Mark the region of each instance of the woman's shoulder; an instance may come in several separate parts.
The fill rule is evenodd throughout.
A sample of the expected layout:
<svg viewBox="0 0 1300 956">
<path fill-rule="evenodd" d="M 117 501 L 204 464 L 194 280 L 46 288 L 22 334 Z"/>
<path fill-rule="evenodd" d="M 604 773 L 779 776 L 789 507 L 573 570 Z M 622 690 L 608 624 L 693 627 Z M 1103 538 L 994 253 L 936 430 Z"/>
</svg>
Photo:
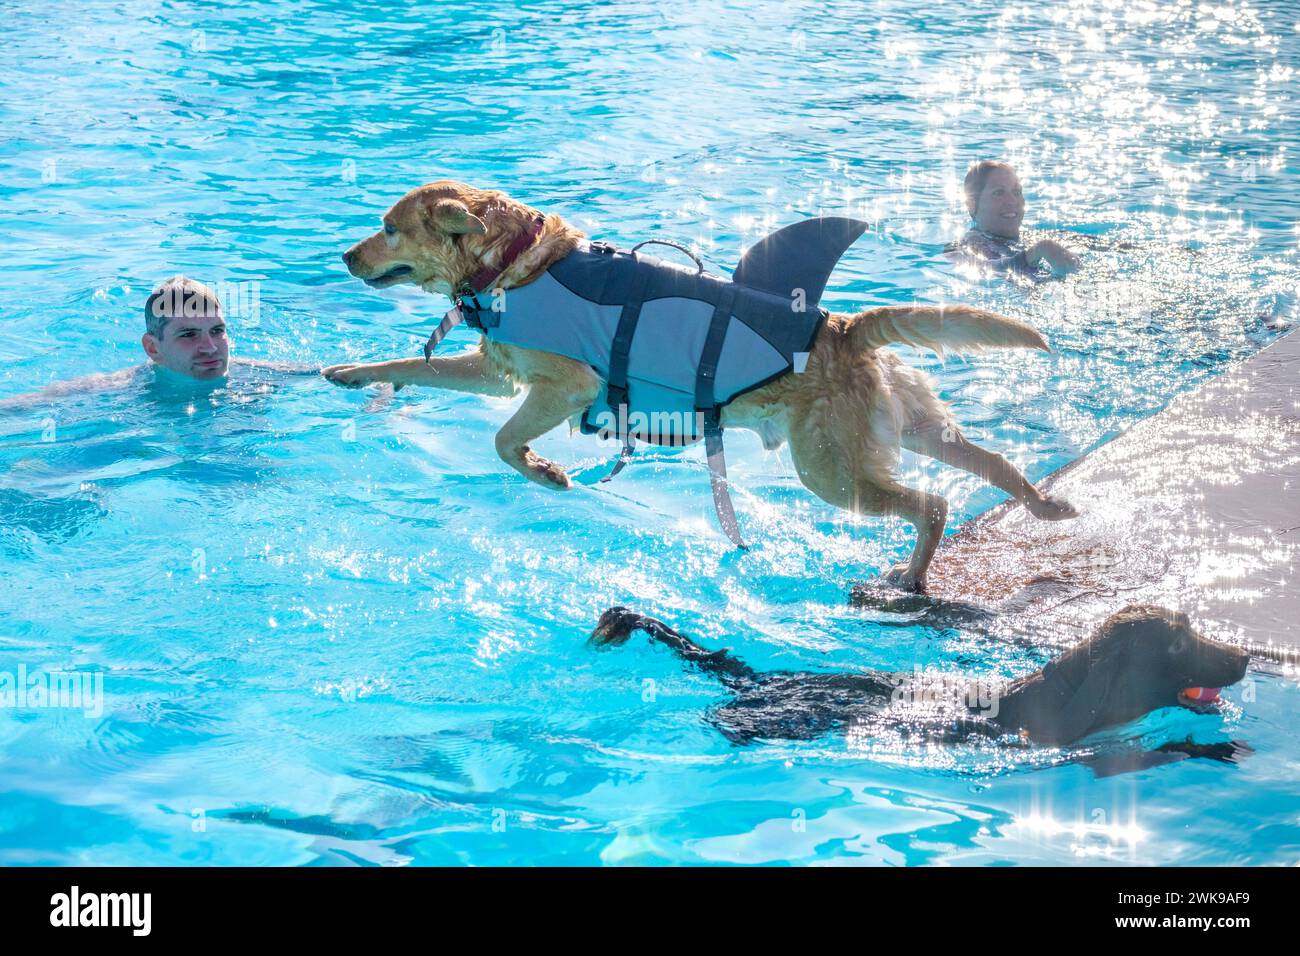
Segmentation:
<svg viewBox="0 0 1300 956">
<path fill-rule="evenodd" d="M 976 252 L 990 258 L 999 258 L 1015 254 L 1023 250 L 1024 246 L 1019 240 L 1005 237 L 994 236 L 977 228 L 971 228 L 967 232 L 957 244 L 962 248 Z"/>
</svg>

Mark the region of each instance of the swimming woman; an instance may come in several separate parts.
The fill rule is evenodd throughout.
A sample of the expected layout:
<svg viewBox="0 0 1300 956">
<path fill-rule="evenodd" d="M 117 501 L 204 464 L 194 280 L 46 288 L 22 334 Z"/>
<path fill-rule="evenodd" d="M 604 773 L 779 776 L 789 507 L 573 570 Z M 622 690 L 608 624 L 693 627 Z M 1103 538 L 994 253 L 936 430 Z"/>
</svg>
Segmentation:
<svg viewBox="0 0 1300 956">
<path fill-rule="evenodd" d="M 1007 163 L 985 159 L 972 165 L 966 175 L 963 186 L 967 208 L 975 224 L 961 240 L 945 248 L 945 253 L 957 259 L 971 262 L 1001 272 L 1012 272 L 1034 278 L 1065 275 L 1075 271 L 1080 265 L 1080 259 L 1062 244 L 1050 239 L 1041 239 L 1026 247 L 1021 240 L 1021 226 L 1025 210 L 1023 191 L 1014 169 Z"/>
</svg>

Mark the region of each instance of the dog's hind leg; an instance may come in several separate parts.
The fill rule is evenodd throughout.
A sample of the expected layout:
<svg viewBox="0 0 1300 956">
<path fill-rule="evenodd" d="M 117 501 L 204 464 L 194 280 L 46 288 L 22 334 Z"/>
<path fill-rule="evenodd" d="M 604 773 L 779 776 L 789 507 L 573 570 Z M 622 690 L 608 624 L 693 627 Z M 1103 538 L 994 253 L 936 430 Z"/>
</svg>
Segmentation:
<svg viewBox="0 0 1300 956">
<path fill-rule="evenodd" d="M 892 568 L 886 576 L 886 582 L 910 591 L 922 590 L 926 573 L 946 523 L 947 503 L 942 497 L 900 485 L 893 478 L 887 463 L 889 453 L 859 438 L 848 441 L 833 436 L 855 434 L 847 429 L 836 432 L 828 428 L 793 427 L 790 432 L 790 447 L 797 472 L 806 487 L 828 503 L 858 514 L 897 515 L 913 525 L 917 533 L 917 542 L 909 560 Z"/>
<path fill-rule="evenodd" d="M 973 443 L 950 421 L 929 420 L 901 432 L 901 444 L 908 449 L 970 472 L 1001 489 L 1020 502 L 1036 517 L 1046 520 L 1060 520 L 1076 517 L 1078 513 L 1069 503 L 1060 498 L 1044 495 L 1012 464 L 1002 455 L 988 451 Z"/>
<path fill-rule="evenodd" d="M 548 379 L 534 382 L 522 404 L 495 436 L 495 447 L 501 459 L 533 482 L 555 489 L 571 488 L 571 481 L 561 465 L 537 455 L 528 447 L 528 443 L 568 420 L 593 402 L 599 391 L 599 382 L 590 370 L 584 366 L 585 376 L 563 383 Z"/>
<path fill-rule="evenodd" d="M 947 515 L 947 502 L 942 497 L 902 486 L 880 490 L 876 509 L 878 513 L 897 515 L 913 525 L 917 533 L 917 540 L 912 554 L 908 561 L 894 566 L 886 575 L 886 582 L 909 591 L 920 591 L 924 589 L 924 578 L 938 544 L 942 537 Z"/>
</svg>

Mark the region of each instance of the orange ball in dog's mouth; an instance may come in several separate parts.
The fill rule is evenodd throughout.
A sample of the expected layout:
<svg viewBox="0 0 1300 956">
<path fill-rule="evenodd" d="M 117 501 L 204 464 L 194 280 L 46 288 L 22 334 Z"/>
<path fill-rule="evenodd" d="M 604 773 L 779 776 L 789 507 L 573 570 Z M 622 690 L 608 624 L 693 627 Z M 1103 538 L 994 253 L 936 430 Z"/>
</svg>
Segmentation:
<svg viewBox="0 0 1300 956">
<path fill-rule="evenodd" d="M 1181 702 L 1194 705 L 1198 704 L 1202 705 L 1216 703 L 1220 700 L 1220 694 L 1221 688 L 1211 688 L 1193 687 L 1182 690 L 1179 695 Z"/>
</svg>

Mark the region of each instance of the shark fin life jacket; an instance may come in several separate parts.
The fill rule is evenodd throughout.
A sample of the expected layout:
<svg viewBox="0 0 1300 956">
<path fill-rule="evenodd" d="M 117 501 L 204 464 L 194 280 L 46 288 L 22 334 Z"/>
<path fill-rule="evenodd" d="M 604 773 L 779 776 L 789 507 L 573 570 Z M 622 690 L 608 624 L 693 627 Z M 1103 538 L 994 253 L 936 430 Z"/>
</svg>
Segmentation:
<svg viewBox="0 0 1300 956">
<path fill-rule="evenodd" d="M 425 347 L 426 359 L 449 330 L 462 320 L 495 342 L 560 354 L 589 365 L 604 383 L 600 395 L 582 417 L 583 432 L 621 440 L 625 448 L 608 480 L 624 466 L 636 441 L 676 446 L 704 439 L 715 505 L 723 529 L 736 546 L 744 548 L 727 490 L 720 415 L 725 404 L 792 371 L 802 371 L 826 313 L 817 305 L 835 263 L 868 226 L 864 221 L 819 216 L 777 230 L 745 252 L 731 280 L 687 268 L 600 242 L 582 243 L 526 286 L 461 294 Z"/>
</svg>

